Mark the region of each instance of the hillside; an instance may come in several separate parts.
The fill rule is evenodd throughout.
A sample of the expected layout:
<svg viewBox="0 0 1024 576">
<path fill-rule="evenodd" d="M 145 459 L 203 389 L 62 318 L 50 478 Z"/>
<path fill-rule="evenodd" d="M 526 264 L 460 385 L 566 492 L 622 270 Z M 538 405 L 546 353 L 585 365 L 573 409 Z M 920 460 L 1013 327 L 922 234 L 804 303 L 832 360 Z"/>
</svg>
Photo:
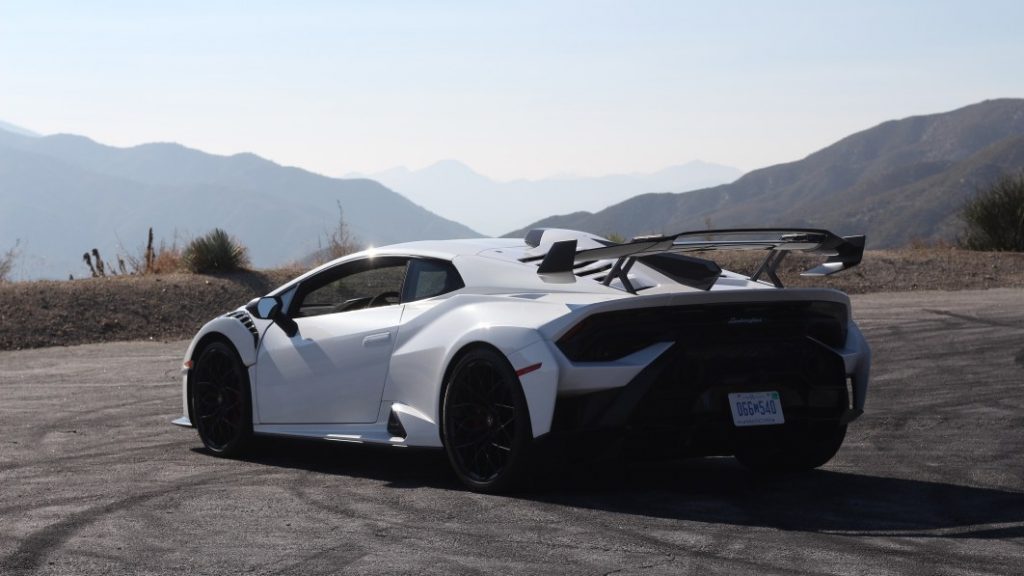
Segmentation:
<svg viewBox="0 0 1024 576">
<path fill-rule="evenodd" d="M 208 320 L 265 293 L 296 275 L 301 270 L 271 270 L 208 276 L 183 274 L 78 279 L 74 281 L 43 281 L 0 284 L 0 301 L 8 303 L 0 311 L 0 350 L 18 349 L 130 340 L 164 340 L 189 338 Z M 813 256 L 796 254 L 783 262 L 779 274 L 788 287 L 819 286 L 839 289 L 852 294 L 930 290 L 974 290 L 996 288 L 1024 288 L 1024 253 L 973 252 L 946 248 L 867 252 L 861 265 L 848 271 L 825 278 L 799 276 L 800 272 L 822 260 Z M 723 267 L 749 274 L 760 261 L 761 254 L 723 253 L 718 260 Z"/>
<path fill-rule="evenodd" d="M 455 160 L 444 160 L 418 170 L 399 167 L 367 175 L 417 203 L 443 216 L 466 224 L 485 233 L 498 234 L 535 220 L 543 215 L 573 210 L 598 210 L 642 193 L 655 192 L 683 192 L 734 181 L 743 173 L 737 168 L 699 161 L 694 161 L 649 173 L 614 174 L 596 177 L 576 177 L 566 176 L 532 180 L 497 181 L 477 173 L 470 167 Z M 493 206 L 501 204 L 501 210 L 495 210 Z"/>
<path fill-rule="evenodd" d="M 507 235 L 515 236 L 532 227 L 574 227 L 597 233 L 616 233 L 627 236 L 649 233 L 666 233 L 705 228 L 708 222 L 715 227 L 760 226 L 811 226 L 828 228 L 840 234 L 866 233 L 870 248 L 902 246 L 914 240 L 952 240 L 959 229 L 958 210 L 968 196 L 1003 175 L 1024 169 L 1024 99 L 990 100 L 950 112 L 891 121 L 850 136 L 803 159 L 750 172 L 733 183 L 682 194 L 644 194 L 594 213 L 550 217 Z"/>
<path fill-rule="evenodd" d="M 157 237 L 187 239 L 216 227 L 224 228 L 248 246 L 255 267 L 280 265 L 306 256 L 317 248 L 318 238 L 337 223 L 339 202 L 353 233 L 365 244 L 385 244 L 419 239 L 479 236 L 473 230 L 432 213 L 374 181 L 363 179 L 339 180 L 276 164 L 252 154 L 217 156 L 175 144 L 149 144 L 128 148 L 109 147 L 80 136 L 63 135 L 31 137 L 0 130 L 0 247 L 6 248 L 21 240 L 22 258 L 14 278 L 60 278 L 88 273 L 80 259 L 83 252 L 96 246 L 111 261 L 116 253 L 135 253 L 144 244 L 148 227 L 154 227 Z"/>
</svg>

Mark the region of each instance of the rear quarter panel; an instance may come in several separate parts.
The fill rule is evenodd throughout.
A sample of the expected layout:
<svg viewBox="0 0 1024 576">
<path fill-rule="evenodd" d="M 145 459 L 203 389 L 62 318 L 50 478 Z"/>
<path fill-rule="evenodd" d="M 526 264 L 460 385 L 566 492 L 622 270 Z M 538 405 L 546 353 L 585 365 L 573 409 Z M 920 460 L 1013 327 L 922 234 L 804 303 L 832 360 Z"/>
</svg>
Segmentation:
<svg viewBox="0 0 1024 576">
<path fill-rule="evenodd" d="M 409 405 L 439 422 L 445 373 L 460 351 L 474 345 L 485 345 L 497 349 L 509 360 L 515 370 L 538 363 L 543 364 L 540 369 L 523 376 L 521 380 L 530 407 L 531 421 L 536 436 L 549 430 L 558 383 L 557 363 L 548 343 L 544 342 L 538 327 L 569 312 L 570 308 L 564 304 L 505 296 L 455 295 L 445 299 L 435 299 L 407 304 L 398 335 L 383 396 L 383 407 L 398 402 Z"/>
</svg>

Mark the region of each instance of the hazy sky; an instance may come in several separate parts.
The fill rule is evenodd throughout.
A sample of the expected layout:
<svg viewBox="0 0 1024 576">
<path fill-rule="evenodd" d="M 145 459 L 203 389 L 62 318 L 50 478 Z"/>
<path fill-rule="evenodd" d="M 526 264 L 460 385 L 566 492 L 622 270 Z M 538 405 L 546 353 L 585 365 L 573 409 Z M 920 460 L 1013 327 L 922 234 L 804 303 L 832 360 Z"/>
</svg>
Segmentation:
<svg viewBox="0 0 1024 576">
<path fill-rule="evenodd" d="M 374 171 L 397 165 L 420 167 L 439 159 L 456 158 L 495 178 L 540 177 L 558 173 L 588 175 L 651 170 L 697 158 L 749 169 L 801 158 L 843 136 L 888 119 L 948 110 L 988 98 L 1024 96 L 1024 3 L 1020 1 L 663 2 L 307 1 L 56 2 L 0 0 L 0 119 L 43 133 L 72 132 L 120 147 L 154 141 L 174 141 L 214 153 L 254 152 L 273 160 L 330 175 Z"/>
</svg>

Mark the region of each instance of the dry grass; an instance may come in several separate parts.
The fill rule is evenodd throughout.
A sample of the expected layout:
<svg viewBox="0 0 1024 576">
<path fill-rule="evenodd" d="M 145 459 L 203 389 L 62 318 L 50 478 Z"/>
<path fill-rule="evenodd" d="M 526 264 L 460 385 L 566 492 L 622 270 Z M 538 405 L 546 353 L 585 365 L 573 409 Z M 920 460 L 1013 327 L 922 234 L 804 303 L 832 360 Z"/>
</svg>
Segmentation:
<svg viewBox="0 0 1024 576">
<path fill-rule="evenodd" d="M 344 218 L 343 209 L 339 201 L 338 206 L 338 219 L 334 229 L 323 234 L 322 238 L 318 240 L 318 249 L 313 257 L 314 264 L 322 264 L 360 250 L 359 243 L 350 230 Z"/>
<path fill-rule="evenodd" d="M 92 278 L 101 278 L 113 276 L 137 276 L 159 274 L 170 274 L 182 272 L 187 272 L 182 260 L 182 251 L 178 246 L 177 233 L 170 246 L 162 239 L 158 247 L 154 247 L 154 234 L 153 229 L 149 227 L 147 244 L 134 254 L 124 251 L 123 247 L 115 257 L 117 259 L 113 262 L 104 259 L 96 247 L 82 254 L 82 260 L 89 270 Z"/>
<path fill-rule="evenodd" d="M 147 243 L 144 249 L 140 249 L 140 253 L 136 255 L 126 255 L 132 274 L 139 275 L 162 274 L 172 274 L 186 271 L 182 261 L 182 250 L 178 247 L 177 233 L 169 246 L 165 240 L 161 239 L 158 247 L 154 247 L 154 235 L 153 228 L 149 228 Z"/>
<path fill-rule="evenodd" d="M 186 271 L 182 261 L 182 253 L 175 243 L 169 248 L 162 243 L 155 253 L 150 266 L 146 273 L 151 274 L 171 274 Z"/>
<path fill-rule="evenodd" d="M 16 241 L 14 246 L 1 255 L 0 256 L 0 283 L 4 283 L 10 281 L 10 276 L 18 256 L 18 249 L 21 241 Z"/>
</svg>

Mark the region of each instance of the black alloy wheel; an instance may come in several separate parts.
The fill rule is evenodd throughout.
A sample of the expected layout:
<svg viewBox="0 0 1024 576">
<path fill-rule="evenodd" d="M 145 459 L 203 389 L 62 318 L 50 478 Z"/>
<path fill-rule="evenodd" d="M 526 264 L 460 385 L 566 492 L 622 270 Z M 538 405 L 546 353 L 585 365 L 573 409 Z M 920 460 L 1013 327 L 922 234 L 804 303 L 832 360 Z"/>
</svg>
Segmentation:
<svg viewBox="0 0 1024 576">
<path fill-rule="evenodd" d="M 226 343 L 217 341 L 208 345 L 198 354 L 192 374 L 191 395 L 193 422 L 205 447 L 214 454 L 221 456 L 234 456 L 243 451 L 252 435 L 251 399 L 247 372 L 234 349 Z"/>
<path fill-rule="evenodd" d="M 461 357 L 452 372 L 444 396 L 443 434 L 445 447 L 455 473 L 466 486 L 480 492 L 493 493 L 507 491 L 516 487 L 523 478 L 528 467 L 532 436 L 528 407 L 518 378 L 505 358 L 493 350 L 480 348 L 472 351 Z"/>
</svg>

